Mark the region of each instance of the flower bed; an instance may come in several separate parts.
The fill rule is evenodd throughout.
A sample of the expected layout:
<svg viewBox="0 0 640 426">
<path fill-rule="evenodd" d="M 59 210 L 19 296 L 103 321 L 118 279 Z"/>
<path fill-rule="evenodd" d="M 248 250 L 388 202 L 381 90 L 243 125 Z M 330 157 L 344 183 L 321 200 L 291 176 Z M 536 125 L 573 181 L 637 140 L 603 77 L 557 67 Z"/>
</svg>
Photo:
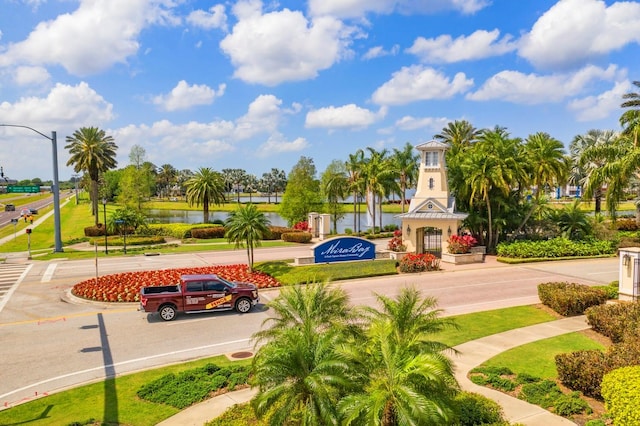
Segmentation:
<svg viewBox="0 0 640 426">
<path fill-rule="evenodd" d="M 140 298 L 140 288 L 147 286 L 158 286 L 174 284 L 178 282 L 181 275 L 190 274 L 215 274 L 230 281 L 238 281 L 252 283 L 261 288 L 279 287 L 281 284 L 273 277 L 264 273 L 255 271 L 250 273 L 246 264 L 238 264 L 234 265 L 223 265 L 204 267 L 181 268 L 149 271 L 128 272 L 106 275 L 98 278 L 97 283 L 95 278 L 88 279 L 76 284 L 72 289 L 72 295 L 89 300 L 108 302 L 138 302 Z"/>
</svg>

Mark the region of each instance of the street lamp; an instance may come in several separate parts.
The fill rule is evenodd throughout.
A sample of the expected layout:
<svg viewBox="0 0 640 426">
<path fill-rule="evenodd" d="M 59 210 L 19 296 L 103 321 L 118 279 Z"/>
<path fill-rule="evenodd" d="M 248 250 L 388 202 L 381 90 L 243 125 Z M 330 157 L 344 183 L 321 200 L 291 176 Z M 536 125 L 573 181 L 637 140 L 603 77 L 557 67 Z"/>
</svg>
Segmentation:
<svg viewBox="0 0 640 426">
<path fill-rule="evenodd" d="M 58 170 L 57 147 L 57 136 L 55 131 L 51 131 L 51 137 L 48 136 L 33 128 L 22 125 L 0 124 L 0 127 L 7 127 L 26 128 L 44 137 L 52 142 L 53 172 L 53 183 L 52 187 L 54 210 L 54 252 L 64 252 L 62 245 L 60 222 L 60 210 L 59 187 Z"/>
<path fill-rule="evenodd" d="M 108 254 L 108 241 L 107 222 L 106 211 L 107 199 L 103 197 L 102 201 L 103 207 L 104 221 L 105 249 L 105 254 Z"/>
</svg>

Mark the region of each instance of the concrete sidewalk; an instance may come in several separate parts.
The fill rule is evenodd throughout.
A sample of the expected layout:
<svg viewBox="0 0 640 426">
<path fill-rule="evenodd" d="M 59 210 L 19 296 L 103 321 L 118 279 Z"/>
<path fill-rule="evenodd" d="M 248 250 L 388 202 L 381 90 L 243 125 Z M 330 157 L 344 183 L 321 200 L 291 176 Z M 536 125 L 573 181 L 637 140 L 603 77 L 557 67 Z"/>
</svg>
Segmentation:
<svg viewBox="0 0 640 426">
<path fill-rule="evenodd" d="M 534 405 L 494 390 L 473 384 L 467 377 L 468 371 L 496 355 L 514 347 L 540 340 L 590 328 L 584 316 L 577 316 L 558 320 L 500 333 L 456 346 L 459 353 L 454 359 L 456 370 L 455 376 L 463 390 L 481 394 L 497 402 L 502 406 L 505 418 L 511 422 L 531 426 L 549 426 L 576 425 L 573 422 Z M 229 393 L 213 398 L 184 410 L 172 417 L 158 424 L 160 426 L 201 426 L 208 421 L 220 415 L 233 405 L 248 402 L 256 393 L 256 389 L 245 389 Z"/>
</svg>

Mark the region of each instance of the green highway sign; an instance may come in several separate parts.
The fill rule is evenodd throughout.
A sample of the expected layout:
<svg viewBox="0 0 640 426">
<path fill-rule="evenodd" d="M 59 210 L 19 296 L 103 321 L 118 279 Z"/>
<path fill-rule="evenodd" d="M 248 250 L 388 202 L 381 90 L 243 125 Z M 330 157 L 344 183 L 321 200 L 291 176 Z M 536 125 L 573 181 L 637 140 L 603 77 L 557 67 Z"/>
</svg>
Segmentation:
<svg viewBox="0 0 640 426">
<path fill-rule="evenodd" d="M 20 186 L 18 185 L 8 185 L 7 188 L 7 193 L 39 193 L 40 191 L 40 186 L 38 185 L 24 185 Z"/>
</svg>

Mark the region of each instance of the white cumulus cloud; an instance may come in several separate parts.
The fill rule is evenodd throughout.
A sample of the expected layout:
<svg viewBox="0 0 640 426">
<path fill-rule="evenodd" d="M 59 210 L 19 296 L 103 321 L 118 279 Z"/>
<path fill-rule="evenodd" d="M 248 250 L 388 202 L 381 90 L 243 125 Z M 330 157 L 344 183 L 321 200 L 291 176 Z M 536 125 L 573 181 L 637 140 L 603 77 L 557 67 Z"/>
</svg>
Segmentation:
<svg viewBox="0 0 640 426">
<path fill-rule="evenodd" d="M 171 111 L 185 109 L 199 105 L 208 105 L 213 103 L 214 99 L 223 95 L 226 88 L 226 84 L 220 84 L 217 91 L 205 85 L 189 85 L 186 81 L 182 80 L 171 90 L 170 94 L 154 96 L 153 103 L 160 106 L 167 111 Z"/>
<path fill-rule="evenodd" d="M 361 129 L 369 126 L 385 116 L 386 112 L 386 108 L 381 108 L 377 113 L 353 104 L 349 104 L 339 107 L 333 106 L 322 108 L 308 112 L 306 118 L 305 127 L 310 128 L 326 128 L 330 129 L 349 128 Z"/>
<path fill-rule="evenodd" d="M 349 50 L 350 37 L 355 30 L 347 27 L 338 20 L 327 16 L 308 21 L 301 12 L 287 9 L 262 14 L 260 1 L 242 1 L 235 5 L 233 11 L 238 20 L 231 33 L 220 42 L 221 49 L 230 57 L 232 63 L 236 68 L 233 76 L 247 82 L 273 86 L 286 81 L 297 81 L 311 79 L 317 76 L 319 71 L 329 68 L 342 58 L 351 54 Z"/>
<path fill-rule="evenodd" d="M 520 45 L 519 54 L 537 67 L 544 69 L 564 69 L 583 65 L 591 59 L 603 56 L 610 52 L 621 48 L 630 43 L 640 43 L 640 2 L 616 2 L 609 6 L 602 0 L 560 0 L 539 18 L 530 32 L 522 37 Z"/>
<path fill-rule="evenodd" d="M 445 99 L 453 97 L 454 95 L 466 92 L 473 84 L 473 79 L 468 79 L 464 73 L 459 72 L 451 79 L 440 72 L 432 68 L 415 65 L 414 66 L 404 67 L 399 71 L 393 73 L 392 78 L 376 89 L 372 96 L 372 100 L 377 104 L 384 105 L 402 105 L 417 101 L 435 99 Z"/>
<path fill-rule="evenodd" d="M 414 14 L 429 14 L 447 10 L 454 10 L 466 14 L 472 14 L 482 9 L 491 3 L 487 0 L 309 0 L 309 10 L 310 14 L 315 16 L 324 15 L 330 15 L 342 18 L 356 18 L 365 16 L 368 13 L 372 13 L 384 15 L 397 12 L 409 15 Z"/>
<path fill-rule="evenodd" d="M 497 28 L 492 31 L 478 30 L 468 36 L 461 36 L 454 39 L 449 35 L 442 35 L 434 38 L 427 39 L 422 37 L 417 38 L 412 46 L 405 51 L 416 55 L 422 62 L 433 63 L 450 63 L 468 60 L 475 60 L 504 54 L 514 50 L 518 47 L 509 34 L 500 39 L 500 32 Z"/>
<path fill-rule="evenodd" d="M 304 150 L 310 146 L 307 140 L 301 136 L 292 141 L 288 141 L 279 133 L 275 133 L 269 137 L 267 141 L 258 148 L 257 155 L 260 157 L 267 157 L 283 153 L 294 152 L 299 152 Z"/>
<path fill-rule="evenodd" d="M 225 12 L 225 6 L 220 4 L 211 7 L 208 11 L 198 10 L 191 12 L 187 17 L 187 22 L 196 27 L 207 29 L 220 29 L 226 32 L 227 30 L 227 16 Z"/>
<path fill-rule="evenodd" d="M 627 80 L 615 83 L 613 88 L 600 94 L 589 96 L 571 101 L 567 106 L 570 110 L 575 112 L 578 121 L 590 121 L 597 120 L 609 117 L 613 113 L 620 110 L 620 105 L 622 97 L 625 93 L 632 91 L 632 84 Z"/>
<path fill-rule="evenodd" d="M 595 81 L 613 81 L 621 75 L 616 66 L 612 65 L 605 69 L 594 66 L 587 66 L 574 73 L 562 73 L 549 75 L 527 74 L 516 71 L 503 71 L 493 76 L 484 83 L 478 91 L 467 95 L 468 99 L 481 101 L 492 100 L 499 100 L 522 104 L 536 104 L 562 101 L 568 97 L 577 96 L 591 83 Z"/>
<path fill-rule="evenodd" d="M 117 63 L 123 63 L 138 51 L 139 43 L 137 39 L 143 29 L 149 25 L 158 23 L 175 25 L 179 20 L 172 16 L 168 7 L 172 5 L 171 0 L 82 0 L 78 9 L 73 12 L 60 15 L 54 20 L 40 22 L 24 41 L 9 44 L 0 56 L 0 67 L 23 64 L 40 65 L 59 64 L 72 74 L 82 76 L 97 73 L 106 69 Z"/>
</svg>

